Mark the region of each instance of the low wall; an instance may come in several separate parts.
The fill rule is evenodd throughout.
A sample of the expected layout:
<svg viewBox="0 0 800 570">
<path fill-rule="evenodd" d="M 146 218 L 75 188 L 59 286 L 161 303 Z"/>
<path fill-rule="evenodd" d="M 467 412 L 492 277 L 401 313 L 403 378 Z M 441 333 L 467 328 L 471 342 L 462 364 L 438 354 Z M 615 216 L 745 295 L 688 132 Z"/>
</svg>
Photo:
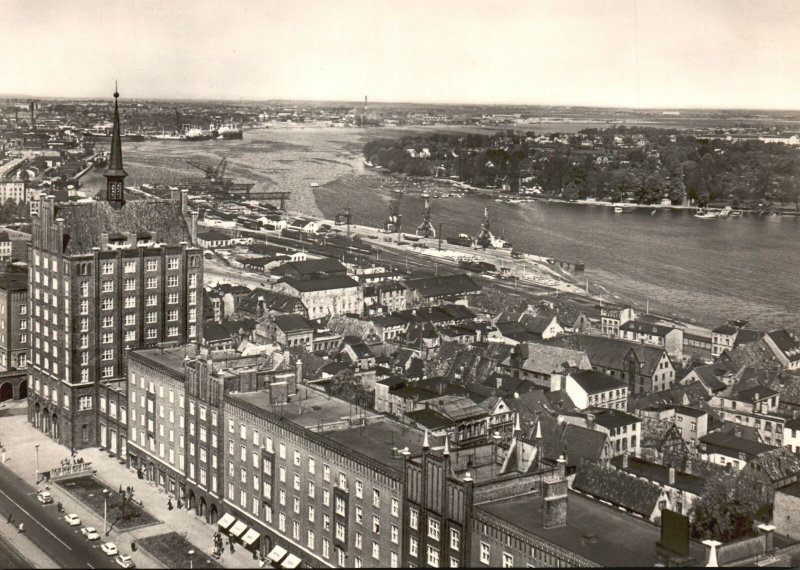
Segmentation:
<svg viewBox="0 0 800 570">
<path fill-rule="evenodd" d="M 760 556 L 765 554 L 766 550 L 766 535 L 760 535 L 719 546 L 717 550 L 717 557 L 719 566 L 725 566 L 741 560 Z"/>
</svg>

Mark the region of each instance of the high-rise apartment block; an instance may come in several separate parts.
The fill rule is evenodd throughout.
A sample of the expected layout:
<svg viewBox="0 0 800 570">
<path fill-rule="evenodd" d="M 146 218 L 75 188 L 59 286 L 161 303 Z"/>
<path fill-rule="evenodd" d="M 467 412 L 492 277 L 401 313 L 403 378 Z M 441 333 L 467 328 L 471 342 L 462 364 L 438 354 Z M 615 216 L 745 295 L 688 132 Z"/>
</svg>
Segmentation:
<svg viewBox="0 0 800 570">
<path fill-rule="evenodd" d="M 101 384 L 126 379 L 126 351 L 168 344 L 182 344 L 201 337 L 203 262 L 202 251 L 192 246 L 194 219 L 188 213 L 186 191 L 170 200 L 125 200 L 118 108 L 115 99 L 114 124 L 105 198 L 93 201 L 56 204 L 52 196 L 40 197 L 39 214 L 33 217 L 29 259 L 29 331 L 31 347 L 28 420 L 67 447 L 78 449 L 102 443 L 99 402 Z"/>
</svg>

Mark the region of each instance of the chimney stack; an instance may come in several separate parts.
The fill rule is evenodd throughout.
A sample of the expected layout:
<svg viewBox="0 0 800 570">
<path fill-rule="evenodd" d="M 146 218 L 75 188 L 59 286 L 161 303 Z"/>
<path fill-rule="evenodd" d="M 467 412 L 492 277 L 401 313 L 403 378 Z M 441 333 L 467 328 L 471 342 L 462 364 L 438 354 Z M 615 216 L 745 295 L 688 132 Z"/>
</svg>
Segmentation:
<svg viewBox="0 0 800 570">
<path fill-rule="evenodd" d="M 622 468 L 623 470 L 627 470 L 629 466 L 629 456 L 626 452 L 622 457 Z"/>
<path fill-rule="evenodd" d="M 676 475 L 676 471 L 674 467 L 670 467 L 669 470 L 668 479 L 668 483 L 670 486 L 674 486 L 675 484 Z"/>
<path fill-rule="evenodd" d="M 566 461 L 562 455 L 557 461 L 558 465 L 557 470 L 557 479 L 543 482 L 543 529 L 549 529 L 558 528 L 566 526 L 567 521 L 568 501 L 568 492 L 567 481 L 565 477 L 565 465 Z"/>
<path fill-rule="evenodd" d="M 587 413 L 586 416 L 586 423 L 588 428 L 592 429 L 594 428 L 595 416 L 593 413 Z"/>
</svg>

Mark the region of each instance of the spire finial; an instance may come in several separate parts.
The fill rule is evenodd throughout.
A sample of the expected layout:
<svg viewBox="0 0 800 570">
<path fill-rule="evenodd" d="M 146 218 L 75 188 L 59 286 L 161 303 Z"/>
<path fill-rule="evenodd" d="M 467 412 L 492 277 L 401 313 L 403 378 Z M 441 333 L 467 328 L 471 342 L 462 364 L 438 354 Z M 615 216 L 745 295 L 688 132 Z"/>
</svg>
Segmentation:
<svg viewBox="0 0 800 570">
<path fill-rule="evenodd" d="M 116 79 L 115 82 L 115 91 L 113 95 L 115 99 L 118 99 L 119 95 L 118 90 L 118 83 Z"/>
<path fill-rule="evenodd" d="M 424 435 L 423 443 L 422 445 L 423 449 L 427 449 L 430 447 L 429 440 L 429 435 L 427 430 L 426 429 Z"/>
<path fill-rule="evenodd" d="M 542 439 L 541 424 L 541 420 L 538 420 L 537 422 L 536 429 L 535 439 L 540 440 Z"/>
<path fill-rule="evenodd" d="M 449 437 L 445 435 L 445 441 L 444 446 L 443 455 L 448 456 L 450 455 L 449 442 Z"/>
</svg>

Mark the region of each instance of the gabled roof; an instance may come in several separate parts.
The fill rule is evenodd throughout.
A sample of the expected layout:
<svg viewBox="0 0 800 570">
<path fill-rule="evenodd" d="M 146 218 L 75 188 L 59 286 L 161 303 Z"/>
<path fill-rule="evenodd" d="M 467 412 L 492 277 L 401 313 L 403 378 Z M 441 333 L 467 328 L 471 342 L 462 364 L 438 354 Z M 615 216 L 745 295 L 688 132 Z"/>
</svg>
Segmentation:
<svg viewBox="0 0 800 570">
<path fill-rule="evenodd" d="M 736 334 L 739 330 L 739 328 L 734 326 L 730 324 L 724 324 L 712 329 L 712 332 L 723 335 L 732 335 Z"/>
<path fill-rule="evenodd" d="M 794 476 L 800 475 L 800 458 L 785 447 L 779 447 L 762 453 L 753 459 L 753 463 L 756 467 L 756 471 L 764 473 L 768 477 L 771 482 L 778 482 Z"/>
<path fill-rule="evenodd" d="M 745 453 L 749 459 L 774 448 L 773 446 L 739 437 L 719 431 L 705 435 L 699 439 L 700 442 L 709 446 L 715 451 L 726 451 L 732 454 Z"/>
<path fill-rule="evenodd" d="M 279 275 L 284 275 L 288 273 L 296 273 L 302 276 L 310 276 L 316 274 L 344 274 L 346 271 L 346 267 L 336 259 L 325 257 L 326 258 L 292 262 L 286 263 L 272 270 L 272 274 Z"/>
<path fill-rule="evenodd" d="M 615 467 L 620 470 L 635 476 L 644 478 L 662 485 L 669 485 L 669 467 L 648 461 L 630 455 L 627 460 L 628 464 L 627 468 L 623 467 L 624 460 L 622 455 L 611 458 L 610 463 Z M 676 469 L 674 483 L 669 486 L 700 496 L 704 493 L 705 481 L 704 477 L 683 472 Z"/>
<path fill-rule="evenodd" d="M 570 367 L 585 369 L 591 369 L 591 364 L 585 352 L 539 343 L 522 343 L 515 347 L 516 353 L 521 361 L 519 367 L 523 370 L 535 373 L 548 375 L 554 372 L 559 372 L 564 370 L 566 364 Z M 503 363 L 509 366 L 511 361 L 507 360 Z"/>
<path fill-rule="evenodd" d="M 294 333 L 312 331 L 314 330 L 310 322 L 300 315 L 296 314 L 281 314 L 273 316 L 273 321 L 278 328 L 285 333 Z"/>
<path fill-rule="evenodd" d="M 668 438 L 672 435 L 681 440 L 681 435 L 675 424 L 670 420 L 661 420 L 645 416 L 642 418 L 641 433 L 641 448 L 652 448 L 661 451 L 663 446 Z"/>
<path fill-rule="evenodd" d="M 676 328 L 653 323 L 641 321 L 629 321 L 619 326 L 621 331 L 628 331 L 640 334 L 644 334 L 658 336 L 665 336 Z"/>
<path fill-rule="evenodd" d="M 584 391 L 590 395 L 596 394 L 626 387 L 626 383 L 607 374 L 592 370 L 586 370 L 582 371 L 572 372 L 569 374 Z"/>
<path fill-rule="evenodd" d="M 548 344 L 585 352 L 593 366 L 598 367 L 617 370 L 626 370 L 625 359 L 635 359 L 641 366 L 640 373 L 649 377 L 658 371 L 658 366 L 665 353 L 664 349 L 632 342 L 616 339 L 577 334 L 578 335 L 564 336 L 546 341 Z"/>
<path fill-rule="evenodd" d="M 659 486 L 619 470 L 594 464 L 586 464 L 579 468 L 572 487 L 576 490 L 608 502 L 613 506 L 620 507 L 649 519 L 655 510 L 662 492 Z"/>
<path fill-rule="evenodd" d="M 477 284 L 466 274 L 457 274 L 451 275 L 405 280 L 405 286 L 416 292 L 423 297 L 438 297 L 452 295 L 457 295 L 479 291 L 482 288 Z"/>
<path fill-rule="evenodd" d="M 569 469 L 579 467 L 586 462 L 599 462 L 602 458 L 607 439 L 607 434 L 601 432 L 573 424 L 563 423 L 559 424 L 556 420 L 545 413 L 541 413 L 538 418 L 542 436 L 543 457 L 548 460 L 554 461 L 564 454 Z M 536 446 L 535 432 L 536 428 L 534 424 L 529 434 L 522 439 Z"/>
<path fill-rule="evenodd" d="M 431 409 L 426 408 L 405 413 L 406 417 L 426 428 L 430 430 L 437 430 L 451 427 L 455 424 L 451 419 Z"/>
<path fill-rule="evenodd" d="M 785 329 L 778 330 L 769 332 L 765 334 L 775 345 L 782 354 L 791 362 L 800 361 L 800 343 L 794 340 Z"/>
<path fill-rule="evenodd" d="M 601 408 L 597 408 L 593 410 L 595 417 L 595 423 L 607 429 L 611 430 L 626 425 L 630 425 L 641 421 L 641 419 L 637 417 L 620 410 Z"/>
<path fill-rule="evenodd" d="M 339 289 L 354 288 L 358 288 L 358 283 L 349 276 L 331 276 L 331 277 L 302 280 L 291 278 L 284 278 L 279 282 L 284 283 L 301 293 Z"/>
<path fill-rule="evenodd" d="M 126 202 L 121 208 L 115 209 L 107 201 L 99 201 L 57 204 L 55 218 L 64 218 L 64 240 L 63 253 L 70 255 L 91 253 L 93 247 L 100 247 L 102 233 L 122 232 L 126 234 L 147 231 L 151 233 L 155 242 L 176 245 L 184 241 L 191 244 L 191 236 L 178 202 L 162 200 L 132 200 Z"/>
</svg>

